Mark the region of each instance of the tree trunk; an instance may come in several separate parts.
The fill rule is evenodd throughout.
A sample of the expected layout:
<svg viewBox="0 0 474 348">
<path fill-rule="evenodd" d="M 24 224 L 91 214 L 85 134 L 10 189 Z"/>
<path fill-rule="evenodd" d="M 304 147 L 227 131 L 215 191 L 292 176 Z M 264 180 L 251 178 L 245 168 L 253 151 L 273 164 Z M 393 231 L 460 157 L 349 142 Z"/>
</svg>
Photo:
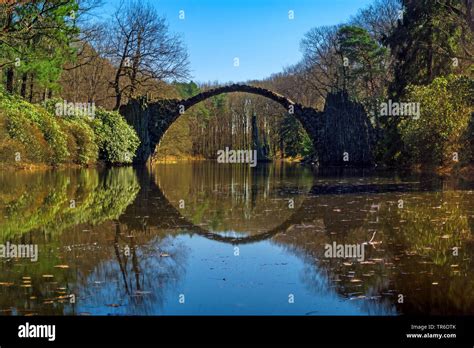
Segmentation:
<svg viewBox="0 0 474 348">
<path fill-rule="evenodd" d="M 25 98 L 26 94 L 27 82 L 27 73 L 23 73 L 22 76 L 22 80 L 20 93 L 21 97 Z"/>
<path fill-rule="evenodd" d="M 30 85 L 29 89 L 30 87 L 29 96 L 29 102 L 32 103 L 33 101 L 33 97 L 34 83 L 34 79 L 33 74 L 30 74 Z"/>
<path fill-rule="evenodd" d="M 8 93 L 13 94 L 14 84 L 14 71 L 12 67 L 8 67 L 6 73 L 6 89 Z"/>
</svg>

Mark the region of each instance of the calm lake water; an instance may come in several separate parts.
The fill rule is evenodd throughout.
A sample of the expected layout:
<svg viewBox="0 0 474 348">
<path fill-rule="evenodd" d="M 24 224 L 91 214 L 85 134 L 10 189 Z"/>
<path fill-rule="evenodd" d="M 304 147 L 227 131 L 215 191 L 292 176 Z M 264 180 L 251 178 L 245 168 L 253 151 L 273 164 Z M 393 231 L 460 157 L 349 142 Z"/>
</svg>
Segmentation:
<svg viewBox="0 0 474 348">
<path fill-rule="evenodd" d="M 25 257 L 0 257 L 0 315 L 189 315 L 233 314 L 351 315 L 450 314 L 474 314 L 474 183 L 441 179 L 433 176 L 397 174 L 355 170 L 317 171 L 295 164 L 260 164 L 256 167 L 199 162 L 186 164 L 156 165 L 153 170 L 130 168 L 67 170 L 33 173 L 24 172 L 0 173 L 0 246 L 34 245 L 38 247 L 37 262 Z M 326 245 L 363 245 L 364 258 L 327 257 Z"/>
</svg>

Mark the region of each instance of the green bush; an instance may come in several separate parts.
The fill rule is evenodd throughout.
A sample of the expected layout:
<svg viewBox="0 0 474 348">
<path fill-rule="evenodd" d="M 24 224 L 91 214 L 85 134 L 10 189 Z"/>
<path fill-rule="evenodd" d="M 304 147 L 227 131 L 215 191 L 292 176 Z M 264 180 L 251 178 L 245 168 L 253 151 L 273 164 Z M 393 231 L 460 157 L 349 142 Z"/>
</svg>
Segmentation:
<svg viewBox="0 0 474 348">
<path fill-rule="evenodd" d="M 0 109 L 5 115 L 7 120 L 6 124 L 10 137 L 21 142 L 25 147 L 28 154 L 31 159 L 36 162 L 44 162 L 54 165 L 62 163 L 66 161 L 69 155 L 67 148 L 67 136 L 63 131 L 57 119 L 40 106 L 34 105 L 27 102 L 18 97 L 6 95 L 0 93 Z M 43 141 L 46 141 L 46 147 Z"/>
<path fill-rule="evenodd" d="M 65 163 L 74 163 L 82 165 L 89 165 L 95 163 L 99 158 L 111 164 L 131 163 L 139 144 L 139 140 L 133 128 L 129 126 L 120 114 L 99 109 L 95 110 L 95 117 L 90 117 L 77 112 L 73 115 L 61 116 L 56 116 L 56 104 L 63 101 L 59 99 L 52 99 L 46 102 L 41 106 L 29 103 L 18 97 L 9 95 L 0 90 L 0 163 L 15 163 L 15 153 L 19 152 L 22 158 L 22 162 L 43 163 L 54 165 Z"/>
<path fill-rule="evenodd" d="M 71 119 L 63 121 L 63 127 L 67 130 L 68 138 L 68 150 L 70 154 L 70 158 L 71 162 L 82 165 L 90 165 L 97 161 L 98 157 L 98 147 L 96 143 L 96 138 L 94 132 L 88 124 L 76 119 Z"/>
<path fill-rule="evenodd" d="M 420 102 L 420 117 L 416 120 L 412 118 L 402 120 L 399 125 L 399 129 L 404 146 L 404 157 L 411 163 L 430 164 L 435 165 L 452 164 L 455 151 L 460 161 L 468 155 L 463 150 L 463 136 L 467 130 L 471 115 L 474 110 L 472 103 L 474 95 L 474 80 L 464 76 L 449 75 L 451 76 L 436 78 L 430 85 L 422 86 L 410 86 L 407 91 L 406 99 L 411 102 Z"/>
<path fill-rule="evenodd" d="M 111 164 L 128 163 L 132 163 L 136 151 L 140 142 L 136 133 L 132 127 L 128 125 L 122 116 L 117 112 L 107 111 L 97 107 L 95 114 L 95 119 L 91 122 L 96 137 L 99 150 L 99 158 Z"/>
<path fill-rule="evenodd" d="M 1 139 L 1 155 L 0 160 L 4 163 L 14 163 L 16 154 L 19 153 L 22 163 L 43 163 L 52 157 L 52 152 L 39 127 L 32 121 L 27 118 L 17 111 L 10 111 L 8 117 L 0 110 L 0 131 L 2 134 Z"/>
<path fill-rule="evenodd" d="M 461 159 L 462 162 L 466 164 L 467 163 L 474 163 L 474 113 L 471 113 L 471 116 L 468 127 L 462 138 L 462 152 L 464 155 Z"/>
</svg>

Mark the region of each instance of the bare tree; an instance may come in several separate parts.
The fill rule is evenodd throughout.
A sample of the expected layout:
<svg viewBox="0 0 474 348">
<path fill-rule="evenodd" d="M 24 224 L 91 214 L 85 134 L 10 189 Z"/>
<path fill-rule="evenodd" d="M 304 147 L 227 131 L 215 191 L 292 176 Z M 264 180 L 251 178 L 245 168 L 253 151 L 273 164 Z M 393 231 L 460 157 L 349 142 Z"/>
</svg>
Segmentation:
<svg viewBox="0 0 474 348">
<path fill-rule="evenodd" d="M 314 28 L 306 33 L 301 43 L 301 49 L 303 53 L 303 59 L 299 67 L 299 74 L 312 88 L 319 95 L 324 98 L 327 93 L 342 87 L 344 90 L 345 72 L 343 57 L 338 48 L 338 40 L 337 36 L 338 30 L 338 26 L 324 26 Z"/>
<path fill-rule="evenodd" d="M 401 18 L 402 5 L 400 0 L 375 0 L 374 3 L 363 9 L 351 20 L 349 24 L 358 26 L 367 30 L 377 41 L 382 42 L 389 36 L 397 25 L 398 22 Z"/>
<path fill-rule="evenodd" d="M 180 37 L 169 32 L 165 19 L 159 16 L 155 9 L 150 5 L 132 1 L 127 7 L 121 6 L 115 13 L 111 24 L 108 29 L 109 34 L 107 55 L 116 68 L 115 78 L 111 83 L 113 87 L 116 101 L 115 109 L 119 108 L 122 103 L 124 96 L 129 98 L 135 96 L 139 87 L 147 87 L 153 82 L 167 80 L 181 80 L 189 77 L 188 55 Z"/>
</svg>

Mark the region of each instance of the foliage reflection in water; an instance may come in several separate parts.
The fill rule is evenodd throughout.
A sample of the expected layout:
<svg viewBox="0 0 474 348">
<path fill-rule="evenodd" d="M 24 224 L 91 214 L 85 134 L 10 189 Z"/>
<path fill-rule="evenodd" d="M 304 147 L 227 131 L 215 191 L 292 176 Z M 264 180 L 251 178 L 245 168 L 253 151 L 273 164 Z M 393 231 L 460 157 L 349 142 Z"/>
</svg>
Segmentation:
<svg viewBox="0 0 474 348">
<path fill-rule="evenodd" d="M 37 263 L 26 259 L 0 259 L 0 310 L 3 315 L 33 315 L 37 314 L 72 315 L 239 314 L 358 315 L 434 314 L 474 314 L 474 267 L 471 257 L 473 250 L 474 195 L 472 183 L 447 181 L 421 175 L 399 176 L 359 171 L 312 171 L 299 165 L 285 164 L 266 164 L 255 167 L 196 162 L 187 164 L 158 165 L 151 170 L 127 168 L 72 170 L 37 173 L 18 172 L 0 175 L 0 244 L 37 244 L 40 250 Z M 365 244 L 365 260 L 324 257 L 325 244 Z"/>
</svg>

